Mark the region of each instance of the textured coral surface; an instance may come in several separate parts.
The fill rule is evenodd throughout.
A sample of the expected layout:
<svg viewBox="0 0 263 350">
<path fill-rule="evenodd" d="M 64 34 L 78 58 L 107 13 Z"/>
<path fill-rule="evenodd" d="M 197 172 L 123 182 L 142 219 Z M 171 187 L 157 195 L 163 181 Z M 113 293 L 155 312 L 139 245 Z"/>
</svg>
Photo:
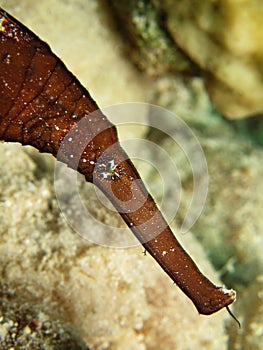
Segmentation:
<svg viewBox="0 0 263 350">
<path fill-rule="evenodd" d="M 242 323 L 242 329 L 238 330 L 236 324 L 227 322 L 228 314 L 224 311 L 210 317 L 199 316 L 191 303 L 170 280 L 149 256 L 144 256 L 141 246 L 125 249 L 111 249 L 93 244 L 85 240 L 72 230 L 59 209 L 53 183 L 54 161 L 51 157 L 39 154 L 34 150 L 13 144 L 0 144 L 0 268 L 1 278 L 13 292 L 16 287 L 22 296 L 14 304 L 20 310 L 26 310 L 26 315 L 48 315 L 56 330 L 60 329 L 74 339 L 73 333 L 67 331 L 66 322 L 70 323 L 79 333 L 91 350 L 114 349 L 149 350 L 162 349 L 258 349 L 262 348 L 262 237 L 262 150 L 242 138 L 215 113 L 199 77 L 186 82 L 182 79 L 164 76 L 150 81 L 135 69 L 124 54 L 123 43 L 108 27 L 109 23 L 97 1 L 78 0 L 73 2 L 45 0 L 40 2 L 31 1 L 1 0 L 0 5 L 22 21 L 43 38 L 89 90 L 100 106 L 127 101 L 154 102 L 175 112 L 192 126 L 206 153 L 210 178 L 209 194 L 204 213 L 192 230 L 206 248 L 206 255 L 191 233 L 179 237 L 185 247 L 192 255 L 200 267 L 214 282 L 221 283 L 208 262 L 209 257 L 229 287 L 236 287 L 239 297 L 233 308 Z M 154 140 L 170 153 L 180 171 L 183 185 L 181 204 L 175 224 L 180 224 L 191 195 L 192 185 L 189 167 L 185 167 L 177 148 L 167 140 L 157 135 Z M 81 182 L 84 203 L 106 225 L 121 225 L 122 221 L 95 201 L 92 187 Z M 153 171 L 144 166 L 139 168 L 157 200 L 161 199 L 161 184 Z M 75 199 L 69 186 L 64 185 L 64 200 L 74 206 Z M 6 334 L 13 324 L 7 322 L 5 318 L 0 321 L 0 337 Z M 164 179 L 174 193 L 176 188 L 173 177 Z M 94 233 L 93 220 L 85 222 L 87 232 Z M 145 133 L 145 128 L 134 128 L 134 135 L 141 136 Z M 157 156 L 149 148 L 146 152 L 149 161 Z M 122 129 L 123 136 L 131 134 L 131 126 Z M 247 111 L 247 100 L 244 95 L 244 106 L 239 104 L 242 111 Z M 257 89 L 248 88 L 248 94 L 254 93 L 257 101 Z M 234 107 L 238 102 L 228 94 L 226 102 L 231 99 Z M 114 229 L 107 228 L 107 233 L 114 233 Z M 157 159 L 161 169 L 163 159 Z M 1 302 L 6 301 L 2 292 Z"/>
<path fill-rule="evenodd" d="M 239 118 L 263 112 L 263 107 L 262 92 L 263 94 L 262 75 L 263 51 L 263 33 L 262 29 L 263 11 L 263 5 L 261 0 L 244 0 L 240 1 L 232 0 L 206 0 L 202 1 L 194 0 L 179 1 L 165 0 L 162 5 L 167 16 L 169 30 L 177 43 L 205 72 L 207 85 L 214 104 L 223 115 L 232 118 Z"/>
</svg>

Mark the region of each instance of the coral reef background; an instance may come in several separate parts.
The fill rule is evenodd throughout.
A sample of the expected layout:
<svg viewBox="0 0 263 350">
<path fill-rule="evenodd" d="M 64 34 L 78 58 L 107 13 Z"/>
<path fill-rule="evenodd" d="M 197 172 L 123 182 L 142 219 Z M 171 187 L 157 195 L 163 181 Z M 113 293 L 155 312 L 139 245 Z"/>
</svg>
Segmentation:
<svg viewBox="0 0 263 350">
<path fill-rule="evenodd" d="M 144 256 L 141 246 L 125 249 L 111 249 L 93 244 L 85 240 L 71 229 L 59 209 L 53 184 L 54 158 L 40 154 L 33 149 L 14 144 L 0 144 L 0 255 L 1 291 L 0 340 L 1 348 L 8 349 L 19 341 L 25 341 L 24 348 L 31 349 L 30 340 L 35 349 L 58 349 L 71 340 L 71 349 L 175 349 L 263 349 L 262 254 L 263 245 L 262 196 L 262 149 L 250 128 L 253 123 L 227 121 L 224 117 L 236 118 L 262 112 L 261 57 L 260 38 L 263 32 L 258 24 L 261 20 L 261 7 L 258 1 L 242 1 L 242 6 L 234 1 L 164 1 L 160 7 L 157 1 L 126 1 L 99 2 L 94 0 L 61 1 L 1 0 L 0 5 L 49 43 L 54 51 L 81 81 L 101 107 L 131 101 L 149 102 L 165 107 L 187 122 L 196 135 L 204 150 L 207 159 L 210 181 L 208 196 L 202 215 L 188 234 L 179 236 L 180 240 L 201 268 L 213 281 L 237 289 L 238 297 L 233 310 L 243 325 L 240 331 L 224 311 L 209 317 L 199 316 L 192 305 L 149 256 Z M 145 127 L 122 127 L 120 137 L 144 137 L 156 142 L 170 154 L 180 171 L 182 186 L 181 203 L 173 224 L 175 233 L 182 221 L 192 193 L 191 169 L 185 165 L 179 148 L 167 138 Z M 112 215 L 95 200 L 92 186 L 81 182 L 86 206 L 108 225 L 122 225 L 121 219 Z M 162 185 L 154 170 L 138 162 L 138 168 L 157 201 L 162 199 Z M 70 190 L 66 188 L 65 199 L 74 203 Z M 172 194 L 174 186 L 173 179 L 166 178 Z M 157 155 L 145 150 L 148 160 L 154 159 Z M 148 121 L 145 114 L 132 121 Z M 92 221 L 86 230 L 93 231 Z M 162 168 L 162 159 L 157 159 Z"/>
</svg>

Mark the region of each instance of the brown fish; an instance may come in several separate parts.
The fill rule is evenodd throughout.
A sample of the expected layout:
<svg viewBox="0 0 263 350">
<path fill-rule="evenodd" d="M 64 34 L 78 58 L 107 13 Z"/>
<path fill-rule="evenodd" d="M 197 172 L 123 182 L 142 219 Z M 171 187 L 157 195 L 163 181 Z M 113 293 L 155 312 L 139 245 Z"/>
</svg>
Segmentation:
<svg viewBox="0 0 263 350">
<path fill-rule="evenodd" d="M 151 196 L 147 191 L 137 171 L 129 158 L 119 144 L 115 127 L 107 119 L 102 113 L 88 92 L 58 58 L 51 51 L 48 45 L 42 41 L 32 32 L 0 8 L 0 140 L 18 142 L 24 145 L 30 145 L 42 152 L 52 153 L 59 160 L 83 174 L 88 182 L 92 182 L 102 190 L 116 208 L 133 233 L 162 268 L 192 301 L 200 314 L 211 314 L 231 304 L 236 298 L 236 291 L 216 286 L 201 273 L 195 264 L 176 239 Z"/>
</svg>

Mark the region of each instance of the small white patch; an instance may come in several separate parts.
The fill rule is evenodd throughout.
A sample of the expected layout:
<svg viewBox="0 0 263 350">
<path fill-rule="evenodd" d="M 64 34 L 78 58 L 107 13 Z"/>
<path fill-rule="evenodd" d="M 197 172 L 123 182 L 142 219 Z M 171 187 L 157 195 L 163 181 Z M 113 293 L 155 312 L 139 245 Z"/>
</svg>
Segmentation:
<svg viewBox="0 0 263 350">
<path fill-rule="evenodd" d="M 106 163 L 99 164 L 98 167 L 98 169 L 102 172 L 100 173 L 102 178 L 103 179 L 110 180 L 116 178 L 116 177 L 119 178 L 122 176 L 117 172 L 117 163 L 116 165 L 113 159 L 111 160 L 110 160 Z M 136 199 L 136 197 L 133 198 Z M 104 171 L 101 171 L 102 170 Z"/>
<path fill-rule="evenodd" d="M 167 253 L 167 251 L 163 251 L 162 254 L 162 256 L 165 256 Z"/>
<path fill-rule="evenodd" d="M 108 179 L 109 175 L 108 173 L 104 172 L 101 173 L 102 179 Z"/>
<path fill-rule="evenodd" d="M 4 60 L 6 64 L 10 64 L 11 62 L 11 55 L 10 54 L 6 54 L 5 58 L 4 59 Z"/>
<path fill-rule="evenodd" d="M 0 19 L 0 31 L 3 32 L 5 31 L 5 28 L 4 23 L 5 19 L 6 18 L 2 17 Z"/>
<path fill-rule="evenodd" d="M 61 129 L 56 125 L 54 126 L 56 130 L 57 130 Z"/>
<path fill-rule="evenodd" d="M 223 287 L 220 288 L 220 289 L 223 293 L 227 295 L 231 295 L 233 299 L 234 301 L 236 297 L 236 291 L 232 289 L 229 290 Z"/>
<path fill-rule="evenodd" d="M 68 140 L 70 143 L 72 141 L 72 137 L 69 137 Z"/>
<path fill-rule="evenodd" d="M 114 169 L 116 166 L 115 162 L 113 161 L 115 160 L 113 160 L 109 161 L 109 162 L 111 169 Z"/>
</svg>

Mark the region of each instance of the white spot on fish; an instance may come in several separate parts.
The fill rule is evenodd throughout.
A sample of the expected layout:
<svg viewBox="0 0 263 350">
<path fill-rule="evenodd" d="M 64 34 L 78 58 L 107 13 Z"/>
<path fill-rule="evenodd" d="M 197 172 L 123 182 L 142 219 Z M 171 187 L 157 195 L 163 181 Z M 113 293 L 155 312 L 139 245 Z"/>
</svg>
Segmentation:
<svg viewBox="0 0 263 350">
<path fill-rule="evenodd" d="M 5 30 L 5 28 L 4 23 L 5 19 L 6 18 L 2 17 L 0 19 L 0 31 L 4 32 Z"/>
</svg>

